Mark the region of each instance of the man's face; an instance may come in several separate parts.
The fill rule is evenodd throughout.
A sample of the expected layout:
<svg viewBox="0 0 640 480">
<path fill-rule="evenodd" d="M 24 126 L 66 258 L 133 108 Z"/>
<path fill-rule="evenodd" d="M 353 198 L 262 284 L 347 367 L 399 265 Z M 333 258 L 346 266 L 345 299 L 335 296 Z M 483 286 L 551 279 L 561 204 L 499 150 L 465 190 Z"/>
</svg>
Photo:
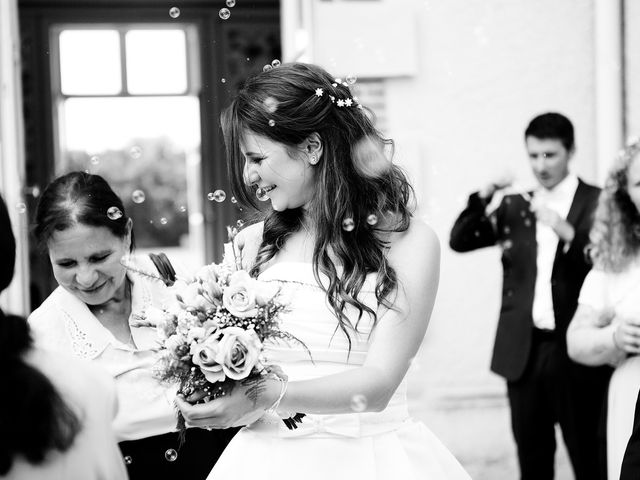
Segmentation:
<svg viewBox="0 0 640 480">
<path fill-rule="evenodd" d="M 569 173 L 568 167 L 569 161 L 573 154 L 573 150 L 567 150 L 559 139 L 541 139 L 529 135 L 526 139 L 526 147 L 531 164 L 532 170 L 540 185 L 547 189 L 552 189 L 562 181 Z"/>
</svg>

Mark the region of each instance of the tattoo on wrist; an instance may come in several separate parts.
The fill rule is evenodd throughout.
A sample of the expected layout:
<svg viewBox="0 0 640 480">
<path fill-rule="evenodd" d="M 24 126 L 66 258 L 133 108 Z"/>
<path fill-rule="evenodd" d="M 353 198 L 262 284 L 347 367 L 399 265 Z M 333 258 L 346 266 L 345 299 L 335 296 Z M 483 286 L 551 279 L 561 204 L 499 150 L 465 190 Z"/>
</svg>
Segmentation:
<svg viewBox="0 0 640 480">
<path fill-rule="evenodd" d="M 247 391 L 246 389 L 245 394 L 252 402 L 254 407 L 257 406 L 258 399 L 259 399 L 266 389 L 266 381 L 264 377 L 258 377 L 256 378 L 246 379 L 242 381 L 242 385 L 247 386 Z"/>
</svg>

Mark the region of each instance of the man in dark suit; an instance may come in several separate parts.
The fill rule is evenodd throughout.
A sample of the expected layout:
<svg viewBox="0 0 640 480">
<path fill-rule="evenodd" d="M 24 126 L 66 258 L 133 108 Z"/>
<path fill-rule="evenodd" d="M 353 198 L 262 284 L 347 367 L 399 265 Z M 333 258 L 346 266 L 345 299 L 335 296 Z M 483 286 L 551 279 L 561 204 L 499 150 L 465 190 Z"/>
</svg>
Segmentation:
<svg viewBox="0 0 640 480">
<path fill-rule="evenodd" d="M 533 119 L 525 131 L 525 143 L 532 169 L 539 185 L 534 191 L 508 195 L 504 190 L 510 182 L 494 183 L 471 195 L 467 206 L 457 219 L 451 232 L 450 245 L 454 251 L 464 252 L 495 245 L 502 246 L 503 283 L 501 308 L 494 348 L 491 369 L 506 379 L 513 429 L 522 480 L 545 480 L 554 478 L 555 424 L 559 422 L 577 480 L 604 478 L 603 451 L 599 431 L 606 388 L 611 371 L 608 367 L 585 367 L 572 362 L 567 355 L 565 336 L 568 325 L 576 309 L 581 286 L 590 266 L 584 254 L 600 189 L 585 183 L 569 172 L 569 162 L 575 150 L 573 126 L 566 117 L 557 113 L 546 113 Z"/>
</svg>

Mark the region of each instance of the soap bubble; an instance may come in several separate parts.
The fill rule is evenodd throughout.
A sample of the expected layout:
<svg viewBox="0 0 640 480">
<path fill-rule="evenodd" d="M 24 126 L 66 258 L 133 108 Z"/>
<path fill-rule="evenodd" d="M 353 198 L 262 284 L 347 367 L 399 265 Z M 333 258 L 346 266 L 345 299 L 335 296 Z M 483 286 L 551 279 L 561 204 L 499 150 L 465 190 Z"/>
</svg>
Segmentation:
<svg viewBox="0 0 640 480">
<path fill-rule="evenodd" d="M 142 149 L 138 146 L 133 146 L 130 150 L 130 154 L 131 158 L 135 159 L 139 159 L 140 158 L 142 153 Z"/>
<path fill-rule="evenodd" d="M 178 18 L 180 15 L 180 9 L 176 7 L 172 7 L 169 11 L 169 14 L 171 18 Z"/>
<path fill-rule="evenodd" d="M 352 411 L 357 412 L 362 412 L 366 410 L 367 406 L 367 400 L 365 396 L 361 394 L 357 394 L 352 396 L 350 404 Z"/>
<path fill-rule="evenodd" d="M 116 220 L 120 219 L 123 215 L 122 211 L 117 207 L 116 206 L 112 206 L 107 210 L 107 214 L 108 218 L 112 220 Z"/>
<path fill-rule="evenodd" d="M 342 223 L 342 227 L 344 231 L 350 232 L 354 230 L 355 226 L 353 219 L 349 218 L 345 218 Z"/>
<path fill-rule="evenodd" d="M 256 189 L 256 196 L 259 201 L 264 201 L 262 202 L 269 200 L 268 191 L 260 187 Z"/>
<path fill-rule="evenodd" d="M 146 197 L 145 193 L 141 190 L 140 191 L 139 189 L 132 192 L 132 199 L 134 203 L 139 204 L 144 202 L 146 198 Z"/>
<path fill-rule="evenodd" d="M 230 10 L 227 8 L 221 8 L 219 12 L 219 16 L 222 20 L 226 20 L 230 18 L 231 14 Z"/>
</svg>

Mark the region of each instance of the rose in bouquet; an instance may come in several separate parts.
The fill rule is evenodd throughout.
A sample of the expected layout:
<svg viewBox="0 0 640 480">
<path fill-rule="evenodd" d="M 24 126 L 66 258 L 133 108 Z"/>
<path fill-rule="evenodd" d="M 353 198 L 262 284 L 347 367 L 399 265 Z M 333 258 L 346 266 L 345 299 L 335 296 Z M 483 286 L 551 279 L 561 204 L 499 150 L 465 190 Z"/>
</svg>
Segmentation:
<svg viewBox="0 0 640 480">
<path fill-rule="evenodd" d="M 205 266 L 191 280 L 178 279 L 172 287 L 179 305 L 172 311 L 168 310 L 158 326 L 162 339 L 161 357 L 158 372 L 161 379 L 170 382 L 177 382 L 179 386 L 178 392 L 192 403 L 205 402 L 226 394 L 232 390 L 237 382 L 253 382 L 265 375 L 274 375 L 283 378 L 277 366 L 269 365 L 262 356 L 265 343 L 282 341 L 302 343 L 293 336 L 279 328 L 279 316 L 287 307 L 279 301 L 279 289 L 274 283 L 262 282 L 252 277 L 238 266 L 222 263 Z M 283 421 L 290 428 L 294 428 L 304 415 L 298 414 Z M 184 430 L 184 420 L 179 414 L 179 427 Z"/>
</svg>

